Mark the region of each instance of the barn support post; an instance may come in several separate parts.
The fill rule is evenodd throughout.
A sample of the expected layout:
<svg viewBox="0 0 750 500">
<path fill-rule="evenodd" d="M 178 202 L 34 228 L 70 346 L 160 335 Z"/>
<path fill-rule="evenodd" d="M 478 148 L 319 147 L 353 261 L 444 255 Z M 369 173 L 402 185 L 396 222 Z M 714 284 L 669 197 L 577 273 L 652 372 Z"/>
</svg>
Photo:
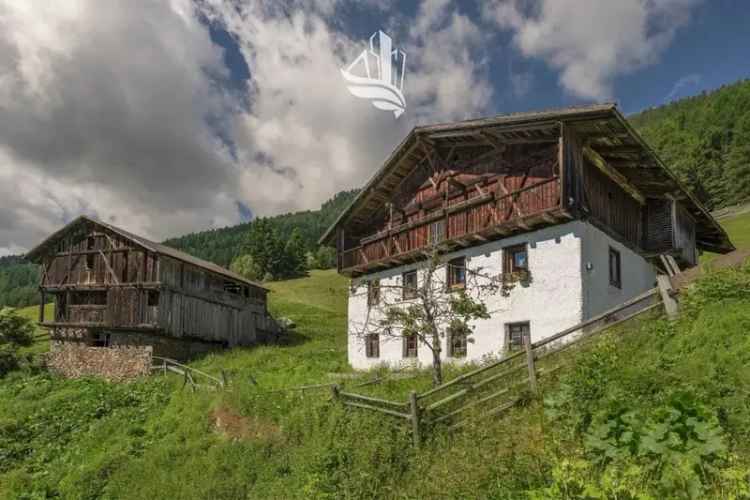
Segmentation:
<svg viewBox="0 0 750 500">
<path fill-rule="evenodd" d="M 39 320 L 38 320 L 40 324 L 43 324 L 45 320 L 45 302 L 46 298 L 45 295 L 45 291 L 43 287 L 40 287 L 40 301 Z"/>
<path fill-rule="evenodd" d="M 417 395 L 416 391 L 411 391 L 409 396 L 410 410 L 410 419 L 412 423 L 413 441 L 415 447 L 419 447 L 421 443 L 420 420 L 420 410 L 418 404 Z"/>
<path fill-rule="evenodd" d="M 531 344 L 530 334 L 527 334 L 523 336 L 524 347 L 526 354 L 528 373 L 529 386 L 531 391 L 535 396 L 538 395 L 538 387 L 536 375 L 535 366 L 534 353 Z"/>
</svg>

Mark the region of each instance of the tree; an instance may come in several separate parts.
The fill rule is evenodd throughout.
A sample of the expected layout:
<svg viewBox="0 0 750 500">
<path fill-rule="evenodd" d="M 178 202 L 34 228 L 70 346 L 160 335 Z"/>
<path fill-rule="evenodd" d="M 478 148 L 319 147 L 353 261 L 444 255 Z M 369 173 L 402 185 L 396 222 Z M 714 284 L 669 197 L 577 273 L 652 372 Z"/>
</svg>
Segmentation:
<svg viewBox="0 0 750 500">
<path fill-rule="evenodd" d="M 268 218 L 261 218 L 251 222 L 244 248 L 245 253 L 242 260 L 237 261 L 236 265 L 255 276 L 255 279 L 272 280 L 299 276 L 305 273 L 306 267 L 306 250 L 303 238 L 299 230 L 293 230 L 285 244 L 273 223 Z M 251 264 L 252 268 L 246 267 Z"/>
<path fill-rule="evenodd" d="M 18 346 L 29 346 L 32 342 L 35 329 L 32 321 L 19 315 L 14 309 L 8 307 L 0 309 L 0 377 L 19 367 L 19 363 L 17 350 Z"/>
<path fill-rule="evenodd" d="M 363 324 L 356 326 L 355 334 L 364 340 L 370 335 L 394 339 L 416 339 L 419 345 L 425 345 L 432 353 L 433 385 L 440 385 L 443 381 L 441 356 L 443 338 L 460 335 L 467 341 L 473 330 L 472 321 L 491 317 L 483 299 L 488 295 L 501 291 L 506 294 L 509 290 L 501 276 L 493 277 L 482 273 L 482 268 L 474 269 L 444 261 L 436 246 L 426 262 L 412 279 L 395 285 L 372 282 L 368 285 L 368 312 Z"/>
<path fill-rule="evenodd" d="M 298 228 L 295 228 L 292 232 L 290 237 L 285 246 L 284 256 L 285 260 L 281 274 L 287 277 L 302 276 L 306 270 L 306 251 L 303 239 Z"/>
<path fill-rule="evenodd" d="M 327 246 L 319 246 L 315 253 L 308 253 L 308 268 L 315 269 L 329 269 L 336 266 L 336 252 L 335 248 Z"/>
<path fill-rule="evenodd" d="M 232 262 L 230 266 L 230 270 L 248 279 L 258 281 L 262 280 L 264 275 L 256 264 L 251 255 L 247 254 L 236 257 Z"/>
</svg>

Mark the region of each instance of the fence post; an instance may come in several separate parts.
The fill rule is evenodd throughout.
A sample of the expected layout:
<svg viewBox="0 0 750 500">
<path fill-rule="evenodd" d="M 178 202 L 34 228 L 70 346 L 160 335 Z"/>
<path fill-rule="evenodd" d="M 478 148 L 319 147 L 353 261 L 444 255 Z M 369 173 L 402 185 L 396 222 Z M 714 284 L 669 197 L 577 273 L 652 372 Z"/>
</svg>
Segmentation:
<svg viewBox="0 0 750 500">
<path fill-rule="evenodd" d="M 417 395 L 416 391 L 411 391 L 409 397 L 411 414 L 410 418 L 412 422 L 413 438 L 414 446 L 419 447 L 421 443 L 420 422 L 420 413 L 417 399 Z"/>
<path fill-rule="evenodd" d="M 531 342 L 530 335 L 526 334 L 523 338 L 524 346 L 526 353 L 528 371 L 529 379 L 530 390 L 534 395 L 538 395 L 538 389 L 535 369 L 534 354 L 531 346 Z"/>
<path fill-rule="evenodd" d="M 224 369 L 221 369 L 222 385 L 223 388 L 227 386 L 228 384 L 228 380 L 227 375 Z"/>
<path fill-rule="evenodd" d="M 329 387 L 331 388 L 332 401 L 336 402 L 339 401 L 340 395 L 340 388 L 338 384 L 333 384 Z"/>
<path fill-rule="evenodd" d="M 658 288 L 667 316 L 669 320 L 674 320 L 677 318 L 678 314 L 679 305 L 672 295 L 673 290 L 670 278 L 666 275 L 660 274 L 657 277 Z"/>
</svg>

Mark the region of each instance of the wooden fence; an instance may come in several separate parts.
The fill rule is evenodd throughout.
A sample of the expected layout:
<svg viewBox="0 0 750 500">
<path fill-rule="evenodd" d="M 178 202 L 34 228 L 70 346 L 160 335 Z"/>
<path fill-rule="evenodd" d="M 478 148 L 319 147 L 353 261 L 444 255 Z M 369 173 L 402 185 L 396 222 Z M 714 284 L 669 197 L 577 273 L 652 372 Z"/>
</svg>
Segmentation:
<svg viewBox="0 0 750 500">
<path fill-rule="evenodd" d="M 510 354 L 499 360 L 478 368 L 422 393 L 412 391 L 405 402 L 394 401 L 343 391 L 337 384 L 331 387 L 333 400 L 349 407 L 375 411 L 410 422 L 415 446 L 421 442 L 423 432 L 440 425 L 452 430 L 458 429 L 475 418 L 495 415 L 509 409 L 525 397 L 537 395 L 539 391 L 538 380 L 557 370 L 561 365 L 538 369 L 537 362 L 542 359 L 550 358 L 602 332 L 662 305 L 659 288 L 654 288 L 592 318 L 532 344 L 529 338 L 524 338 L 524 349 Z"/>
<path fill-rule="evenodd" d="M 169 373 L 175 373 L 184 377 L 183 388 L 189 386 L 194 391 L 200 388 L 218 389 L 222 389 L 227 386 L 228 380 L 225 372 L 221 370 L 221 379 L 199 370 L 180 363 L 174 359 L 156 356 L 151 358 L 157 362 L 151 366 L 152 372 L 160 372 L 165 376 Z M 196 378 L 205 380 L 204 384 L 196 382 Z"/>
</svg>

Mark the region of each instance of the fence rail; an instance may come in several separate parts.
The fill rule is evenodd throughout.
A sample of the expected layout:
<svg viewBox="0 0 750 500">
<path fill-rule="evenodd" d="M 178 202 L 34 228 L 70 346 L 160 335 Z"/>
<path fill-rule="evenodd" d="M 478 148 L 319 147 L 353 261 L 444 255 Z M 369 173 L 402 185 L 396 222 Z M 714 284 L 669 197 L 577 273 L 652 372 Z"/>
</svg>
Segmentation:
<svg viewBox="0 0 750 500">
<path fill-rule="evenodd" d="M 165 375 L 169 372 L 175 373 L 184 377 L 183 389 L 188 384 L 194 391 L 202 387 L 219 388 L 224 388 L 227 384 L 227 377 L 223 369 L 221 379 L 202 371 L 180 363 L 176 360 L 169 358 L 157 356 L 152 356 L 153 361 L 161 361 L 151 366 L 152 371 L 161 372 Z M 195 379 L 201 377 L 207 380 L 209 384 L 196 383 Z"/>
<path fill-rule="evenodd" d="M 549 337 L 532 343 L 528 337 L 524 338 L 524 348 L 503 358 L 457 377 L 446 383 L 419 394 L 412 390 L 406 402 L 391 401 L 370 396 L 341 391 L 338 385 L 331 386 L 333 399 L 347 406 L 379 412 L 411 422 L 415 444 L 419 444 L 425 426 L 445 425 L 451 430 L 460 428 L 473 419 L 470 410 L 477 411 L 479 417 L 495 415 L 509 409 L 524 397 L 518 392 L 526 389 L 535 395 L 538 391 L 538 378 L 547 377 L 561 366 L 539 369 L 535 366 L 537 361 L 560 353 L 611 328 L 663 305 L 664 290 L 653 288 L 621 304 L 578 324 L 565 329 Z M 491 403 L 493 407 L 483 408 Z"/>
</svg>

